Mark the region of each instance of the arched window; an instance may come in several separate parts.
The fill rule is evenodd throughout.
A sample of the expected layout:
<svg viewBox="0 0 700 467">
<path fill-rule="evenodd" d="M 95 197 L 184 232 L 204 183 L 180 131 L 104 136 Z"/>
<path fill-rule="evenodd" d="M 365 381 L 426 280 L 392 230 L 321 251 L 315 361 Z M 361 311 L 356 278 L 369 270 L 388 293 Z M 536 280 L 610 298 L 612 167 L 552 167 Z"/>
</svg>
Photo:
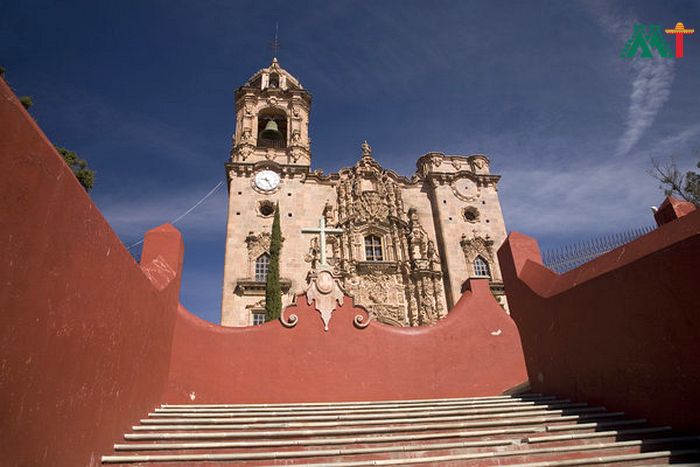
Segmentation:
<svg viewBox="0 0 700 467">
<path fill-rule="evenodd" d="M 381 238 L 375 235 L 370 235 L 365 237 L 365 257 L 366 261 L 383 261 L 383 254 L 381 242 Z"/>
<path fill-rule="evenodd" d="M 255 280 L 261 282 L 267 281 L 266 280 L 269 268 L 270 258 L 269 253 L 264 253 L 256 259 L 255 266 Z"/>
<path fill-rule="evenodd" d="M 486 277 L 491 278 L 490 270 L 488 262 L 481 257 L 482 256 L 477 256 L 473 263 L 475 276 L 478 277 Z"/>
<path fill-rule="evenodd" d="M 272 88 L 279 88 L 279 75 L 275 73 L 271 73 L 269 76 L 269 87 Z"/>
</svg>

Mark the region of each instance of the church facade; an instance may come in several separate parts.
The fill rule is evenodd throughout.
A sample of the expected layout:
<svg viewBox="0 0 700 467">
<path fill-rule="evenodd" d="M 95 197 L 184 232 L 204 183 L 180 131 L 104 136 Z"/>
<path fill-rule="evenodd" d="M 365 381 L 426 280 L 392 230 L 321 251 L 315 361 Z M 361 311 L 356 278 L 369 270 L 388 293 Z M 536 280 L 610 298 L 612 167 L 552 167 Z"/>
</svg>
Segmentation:
<svg viewBox="0 0 700 467">
<path fill-rule="evenodd" d="M 466 279 L 473 277 L 489 277 L 494 296 L 506 307 L 500 270 L 495 253 L 507 234 L 497 193 L 498 176 L 490 174 L 488 157 L 480 154 L 465 156 L 432 152 L 419 157 L 415 174 L 407 177 L 381 167 L 367 141 L 361 145 L 356 165 L 328 174 L 311 169 L 311 150 L 308 130 L 312 96 L 275 59 L 269 67 L 260 70 L 235 92 L 236 126 L 230 158 L 226 165 L 229 199 L 221 317 L 222 326 L 249 326 L 264 322 L 265 281 L 269 263 L 271 229 L 275 207 L 279 206 L 283 239 L 280 268 L 284 307 L 306 289 L 310 278 L 321 268 L 330 269 L 345 291 L 376 320 L 398 326 L 427 325 L 442 318 L 460 297 Z"/>
</svg>

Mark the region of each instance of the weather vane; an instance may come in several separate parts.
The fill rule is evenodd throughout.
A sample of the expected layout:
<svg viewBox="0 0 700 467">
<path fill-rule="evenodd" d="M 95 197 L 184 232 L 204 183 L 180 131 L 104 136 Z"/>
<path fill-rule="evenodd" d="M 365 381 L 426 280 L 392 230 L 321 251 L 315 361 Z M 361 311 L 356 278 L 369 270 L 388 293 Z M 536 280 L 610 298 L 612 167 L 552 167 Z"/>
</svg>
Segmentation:
<svg viewBox="0 0 700 467">
<path fill-rule="evenodd" d="M 270 43 L 270 48 L 272 49 L 273 53 L 273 59 L 277 57 L 277 54 L 280 48 L 281 48 L 280 43 L 278 39 L 278 23 L 276 23 L 274 40 Z"/>
</svg>

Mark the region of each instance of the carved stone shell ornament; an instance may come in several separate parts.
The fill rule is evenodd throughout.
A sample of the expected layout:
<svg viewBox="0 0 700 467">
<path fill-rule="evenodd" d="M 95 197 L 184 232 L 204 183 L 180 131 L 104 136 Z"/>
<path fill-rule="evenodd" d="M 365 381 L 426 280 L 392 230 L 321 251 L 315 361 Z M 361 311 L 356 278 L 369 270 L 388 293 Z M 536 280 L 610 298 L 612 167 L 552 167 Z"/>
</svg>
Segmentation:
<svg viewBox="0 0 700 467">
<path fill-rule="evenodd" d="M 336 307 L 336 303 L 343 306 L 344 294 L 329 270 L 320 270 L 315 279 L 313 279 L 306 292 L 307 302 L 310 304 L 314 302 L 315 309 L 320 312 L 321 318 L 324 324 L 324 331 L 328 331 L 329 322 Z"/>
</svg>

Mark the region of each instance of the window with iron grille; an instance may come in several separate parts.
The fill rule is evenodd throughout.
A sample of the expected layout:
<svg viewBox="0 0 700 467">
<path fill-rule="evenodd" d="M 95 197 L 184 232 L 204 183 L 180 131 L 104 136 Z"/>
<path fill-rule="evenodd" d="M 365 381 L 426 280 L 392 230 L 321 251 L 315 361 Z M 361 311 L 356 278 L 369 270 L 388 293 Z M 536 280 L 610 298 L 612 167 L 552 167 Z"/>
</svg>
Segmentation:
<svg viewBox="0 0 700 467">
<path fill-rule="evenodd" d="M 482 258 L 481 256 L 477 256 L 473 263 L 474 267 L 475 276 L 480 277 L 486 277 L 491 278 L 490 269 L 487 261 Z"/>
<path fill-rule="evenodd" d="M 264 323 L 265 321 L 265 314 L 263 313 L 254 313 L 252 314 L 253 320 L 253 325 L 260 325 Z"/>
<path fill-rule="evenodd" d="M 269 268 L 270 257 L 268 253 L 264 253 L 257 258 L 255 265 L 255 280 L 261 282 L 267 281 L 266 280 Z"/>
<path fill-rule="evenodd" d="M 366 261 L 383 261 L 383 253 L 382 248 L 381 241 L 380 237 L 373 235 L 365 237 L 365 257 Z"/>
</svg>

